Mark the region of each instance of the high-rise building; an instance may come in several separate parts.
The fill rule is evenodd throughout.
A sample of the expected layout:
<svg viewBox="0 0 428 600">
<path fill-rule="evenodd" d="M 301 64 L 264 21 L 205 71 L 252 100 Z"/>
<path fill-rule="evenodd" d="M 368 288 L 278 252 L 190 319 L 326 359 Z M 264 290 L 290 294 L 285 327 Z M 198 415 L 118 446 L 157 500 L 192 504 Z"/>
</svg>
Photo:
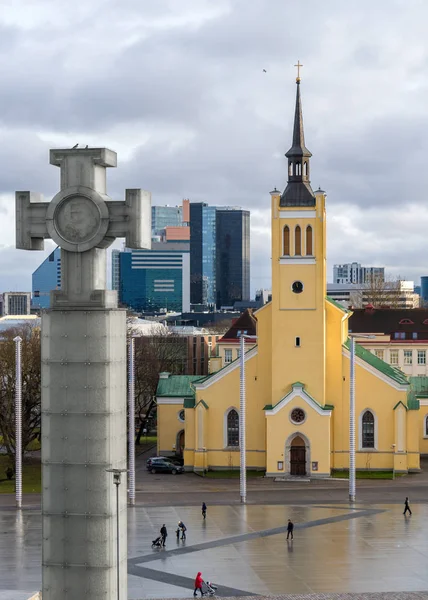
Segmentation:
<svg viewBox="0 0 428 600">
<path fill-rule="evenodd" d="M 216 216 L 216 300 L 217 308 L 233 306 L 235 302 L 250 300 L 250 212 L 239 208 L 217 207 Z"/>
<path fill-rule="evenodd" d="M 61 251 L 58 246 L 41 264 L 32 274 L 32 307 L 36 309 L 48 309 L 50 306 L 50 291 L 60 289 L 61 285 Z"/>
<path fill-rule="evenodd" d="M 382 267 L 362 267 L 358 262 L 339 264 L 333 265 L 333 284 L 362 284 L 367 283 L 374 279 L 384 281 L 385 273 L 385 269 Z"/>
<path fill-rule="evenodd" d="M 4 292 L 2 295 L 1 305 L 2 307 L 2 316 L 15 315 L 29 315 L 31 308 L 31 292 Z"/>
<path fill-rule="evenodd" d="M 190 302 L 194 305 L 214 306 L 216 302 L 216 206 L 209 206 L 205 203 L 190 203 L 190 270 L 191 274 L 190 287 Z"/>
<path fill-rule="evenodd" d="M 422 276 L 421 279 L 421 290 L 420 294 L 422 303 L 424 306 L 428 306 L 428 276 Z"/>
<path fill-rule="evenodd" d="M 190 310 L 190 266 L 189 243 L 152 243 L 152 249 L 127 251 L 119 253 L 119 299 L 121 304 L 137 312 L 166 310 L 181 312 Z"/>
<path fill-rule="evenodd" d="M 181 206 L 152 206 L 152 235 L 161 235 L 164 229 L 169 226 L 176 227 L 181 226 L 183 222 L 183 210 Z"/>
</svg>

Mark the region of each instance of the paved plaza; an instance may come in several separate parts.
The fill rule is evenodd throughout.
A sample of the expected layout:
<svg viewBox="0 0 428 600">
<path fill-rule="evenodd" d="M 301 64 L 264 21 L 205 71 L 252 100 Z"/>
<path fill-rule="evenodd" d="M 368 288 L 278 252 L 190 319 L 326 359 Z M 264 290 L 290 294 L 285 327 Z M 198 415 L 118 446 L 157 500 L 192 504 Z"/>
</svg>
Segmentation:
<svg viewBox="0 0 428 600">
<path fill-rule="evenodd" d="M 404 518 L 401 505 L 358 505 L 354 508 L 342 505 L 220 505 L 208 506 L 208 516 L 204 522 L 198 506 L 182 506 L 136 507 L 128 510 L 128 560 L 129 599 L 191 597 L 194 576 L 199 569 L 205 578 L 212 580 L 219 586 L 218 595 L 225 596 L 343 593 L 419 591 L 428 590 L 428 504 L 413 504 L 413 516 Z M 26 509 L 20 514 L 8 508 L 0 511 L 1 551 L 1 573 L 0 586 L 2 590 L 38 590 L 41 583 L 41 515 L 37 509 Z M 164 522 L 169 532 L 166 549 L 151 549 L 151 543 Z M 176 540 L 175 528 L 179 519 L 183 520 L 188 528 L 187 541 Z M 285 531 L 288 517 L 295 523 L 294 542 L 287 542 Z"/>
</svg>

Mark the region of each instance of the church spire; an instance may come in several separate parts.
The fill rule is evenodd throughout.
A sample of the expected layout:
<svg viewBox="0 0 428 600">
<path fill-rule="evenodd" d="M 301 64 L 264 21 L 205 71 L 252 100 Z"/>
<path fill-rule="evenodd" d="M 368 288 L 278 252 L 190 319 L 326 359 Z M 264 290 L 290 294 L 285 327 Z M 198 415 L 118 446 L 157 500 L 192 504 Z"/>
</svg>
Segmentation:
<svg viewBox="0 0 428 600">
<path fill-rule="evenodd" d="M 285 155 L 288 160 L 288 184 L 281 197 L 280 206 L 315 206 L 315 197 L 311 188 L 309 178 L 311 152 L 305 147 L 302 107 L 300 91 L 300 63 L 297 63 L 298 75 L 296 79 L 296 86 L 297 84 L 293 135 L 292 146 Z"/>
</svg>

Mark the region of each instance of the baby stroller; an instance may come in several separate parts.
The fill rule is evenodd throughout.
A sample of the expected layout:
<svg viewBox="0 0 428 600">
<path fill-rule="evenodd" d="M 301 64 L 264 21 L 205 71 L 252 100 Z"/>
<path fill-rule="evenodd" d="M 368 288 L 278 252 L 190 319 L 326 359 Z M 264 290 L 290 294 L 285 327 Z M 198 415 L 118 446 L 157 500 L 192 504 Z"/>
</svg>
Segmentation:
<svg viewBox="0 0 428 600">
<path fill-rule="evenodd" d="M 158 537 L 152 541 L 152 547 L 162 547 L 162 537 L 160 536 Z"/>
<path fill-rule="evenodd" d="M 218 588 L 212 582 L 208 581 L 204 581 L 202 585 L 202 593 L 207 594 L 210 596 L 214 596 Z"/>
</svg>

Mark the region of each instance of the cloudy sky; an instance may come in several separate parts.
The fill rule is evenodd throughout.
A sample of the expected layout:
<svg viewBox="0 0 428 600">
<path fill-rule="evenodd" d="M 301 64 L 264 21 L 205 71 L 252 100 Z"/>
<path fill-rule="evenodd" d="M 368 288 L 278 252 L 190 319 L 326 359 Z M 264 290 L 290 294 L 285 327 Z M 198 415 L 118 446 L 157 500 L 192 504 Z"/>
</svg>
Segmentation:
<svg viewBox="0 0 428 600">
<path fill-rule="evenodd" d="M 53 246 L 47 243 L 45 253 L 14 250 L 14 191 L 31 189 L 51 198 L 58 190 L 59 170 L 48 163 L 48 148 L 72 146 L 76 143 L 110 147 L 118 152 L 118 168 L 109 170 L 109 194 L 120 200 L 126 187 L 140 187 L 151 191 L 154 204 L 179 204 L 184 197 L 213 204 L 240 205 L 251 210 L 252 289 L 270 286 L 269 190 L 286 186 L 285 152 L 290 147 L 295 93 L 295 62 L 302 62 L 302 90 L 306 143 L 312 154 L 312 185 L 327 190 L 329 273 L 334 262 L 357 261 L 367 265 L 385 265 L 390 274 L 417 280 L 428 273 L 427 247 L 428 215 L 428 41 L 426 30 L 428 3 L 424 0 L 304 0 L 75 0 L 2 0 L 0 7 L 0 291 L 31 289 L 31 273 Z"/>
</svg>

